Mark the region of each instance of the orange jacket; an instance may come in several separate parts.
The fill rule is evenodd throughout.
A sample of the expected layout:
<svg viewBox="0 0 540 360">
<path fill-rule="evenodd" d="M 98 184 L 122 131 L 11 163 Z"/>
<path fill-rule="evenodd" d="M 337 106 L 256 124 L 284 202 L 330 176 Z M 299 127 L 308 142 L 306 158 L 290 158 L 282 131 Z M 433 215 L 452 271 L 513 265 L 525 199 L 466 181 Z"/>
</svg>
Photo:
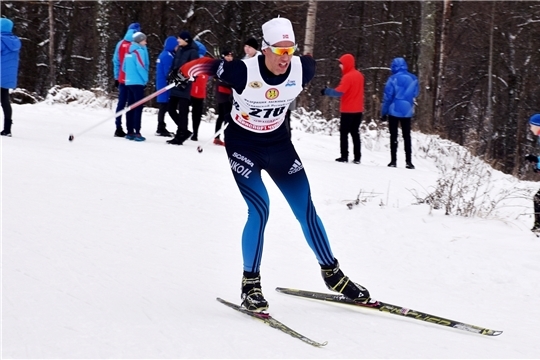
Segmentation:
<svg viewBox="0 0 540 360">
<path fill-rule="evenodd" d="M 356 113 L 364 111 L 364 77 L 360 71 L 356 70 L 354 57 L 350 54 L 345 54 L 338 59 L 342 65 L 342 73 L 343 75 L 339 85 L 334 90 L 342 93 L 340 105 L 340 113 Z"/>
</svg>

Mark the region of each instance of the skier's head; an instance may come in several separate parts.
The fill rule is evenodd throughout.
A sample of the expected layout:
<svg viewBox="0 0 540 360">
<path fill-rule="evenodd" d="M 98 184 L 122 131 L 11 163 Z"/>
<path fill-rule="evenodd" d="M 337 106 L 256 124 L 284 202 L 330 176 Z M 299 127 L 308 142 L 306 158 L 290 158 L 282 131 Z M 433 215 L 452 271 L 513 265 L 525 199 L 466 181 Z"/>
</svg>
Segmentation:
<svg viewBox="0 0 540 360">
<path fill-rule="evenodd" d="M 278 17 L 267 22 L 262 25 L 263 39 L 261 48 L 263 53 L 265 56 L 265 64 L 269 71 L 276 75 L 280 75 L 285 73 L 289 67 L 293 55 L 296 50 L 295 36 L 292 24 L 289 19 Z"/>
</svg>

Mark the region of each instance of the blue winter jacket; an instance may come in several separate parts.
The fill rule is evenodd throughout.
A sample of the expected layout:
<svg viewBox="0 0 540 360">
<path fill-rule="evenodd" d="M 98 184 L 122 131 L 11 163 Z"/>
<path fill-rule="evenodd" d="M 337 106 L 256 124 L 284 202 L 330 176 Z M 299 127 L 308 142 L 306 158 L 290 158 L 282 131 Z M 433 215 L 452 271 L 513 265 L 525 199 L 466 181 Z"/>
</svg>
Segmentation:
<svg viewBox="0 0 540 360">
<path fill-rule="evenodd" d="M 168 85 L 167 76 L 171 67 L 175 54 L 175 49 L 178 44 L 177 38 L 173 36 L 170 36 L 165 39 L 164 47 L 158 58 L 156 62 L 156 90 L 162 89 Z M 157 103 L 164 103 L 168 102 L 170 94 L 170 90 L 169 90 L 157 96 Z"/>
<path fill-rule="evenodd" d="M 123 63 L 123 70 L 126 76 L 125 81 L 125 86 L 136 85 L 146 85 L 148 81 L 149 69 L 149 54 L 146 46 L 141 46 L 139 43 L 133 42 L 130 47 L 128 52 L 125 57 Z"/>
<path fill-rule="evenodd" d="M 384 116 L 389 115 L 397 117 L 409 118 L 414 115 L 414 100 L 419 94 L 419 87 L 418 80 L 416 76 L 408 72 L 408 68 L 405 59 L 398 57 L 393 60 L 391 64 L 391 70 L 392 74 L 389 78 L 385 86 L 381 115 Z"/>
<path fill-rule="evenodd" d="M 119 79 L 120 68 L 121 64 L 120 53 L 120 48 L 121 44 L 125 41 L 132 42 L 133 38 L 133 34 L 138 31 L 134 29 L 128 29 L 124 36 L 124 38 L 117 43 L 113 56 L 113 67 L 114 79 L 117 80 Z"/>
<path fill-rule="evenodd" d="M 13 22 L 6 18 L 0 18 L 1 41 L 0 66 L 0 88 L 13 89 L 17 87 L 17 83 L 19 60 L 19 54 L 21 47 L 21 42 L 19 38 L 12 33 L 13 26 Z"/>
</svg>

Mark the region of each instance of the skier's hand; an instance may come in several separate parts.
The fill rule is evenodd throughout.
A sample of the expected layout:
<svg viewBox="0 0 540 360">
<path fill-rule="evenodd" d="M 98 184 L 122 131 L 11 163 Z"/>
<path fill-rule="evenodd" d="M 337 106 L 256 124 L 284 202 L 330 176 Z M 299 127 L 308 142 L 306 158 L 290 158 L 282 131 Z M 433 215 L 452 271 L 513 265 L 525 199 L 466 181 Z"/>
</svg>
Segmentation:
<svg viewBox="0 0 540 360">
<path fill-rule="evenodd" d="M 326 95 L 325 92 L 327 88 L 326 85 L 324 88 L 320 90 L 320 92 L 322 96 Z"/>
<path fill-rule="evenodd" d="M 532 163 L 538 163 L 538 157 L 530 154 L 529 154 L 525 156 L 525 160 L 526 160 Z"/>
<path fill-rule="evenodd" d="M 115 80 L 114 87 L 117 88 L 119 87 L 119 81 L 117 80 Z"/>
<path fill-rule="evenodd" d="M 176 87 L 181 87 L 179 88 L 185 89 L 189 81 L 189 78 L 185 77 L 180 71 L 178 72 L 173 73 L 169 81 L 174 83 Z"/>
</svg>

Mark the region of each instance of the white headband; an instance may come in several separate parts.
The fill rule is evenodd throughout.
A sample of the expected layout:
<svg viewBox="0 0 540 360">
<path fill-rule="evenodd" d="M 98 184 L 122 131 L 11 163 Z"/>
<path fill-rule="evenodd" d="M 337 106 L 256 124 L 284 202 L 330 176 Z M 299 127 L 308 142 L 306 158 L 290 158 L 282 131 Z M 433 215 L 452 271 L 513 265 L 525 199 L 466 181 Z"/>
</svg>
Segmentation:
<svg viewBox="0 0 540 360">
<path fill-rule="evenodd" d="M 261 48 L 263 49 L 282 41 L 290 41 L 296 44 L 294 32 L 291 21 L 285 18 L 278 17 L 266 22 L 262 25 L 263 39 Z"/>
</svg>

